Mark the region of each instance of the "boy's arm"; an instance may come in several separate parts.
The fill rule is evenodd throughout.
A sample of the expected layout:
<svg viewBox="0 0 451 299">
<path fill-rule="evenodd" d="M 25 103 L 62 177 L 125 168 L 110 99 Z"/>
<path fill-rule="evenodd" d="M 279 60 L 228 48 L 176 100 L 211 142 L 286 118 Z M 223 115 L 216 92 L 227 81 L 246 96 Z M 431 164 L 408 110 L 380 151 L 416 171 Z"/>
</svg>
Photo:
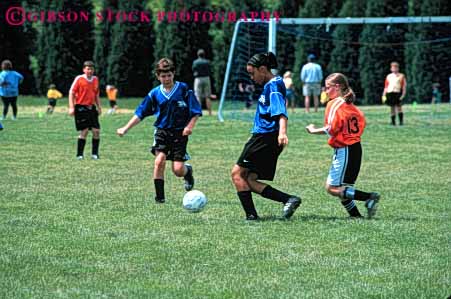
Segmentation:
<svg viewBox="0 0 451 299">
<path fill-rule="evenodd" d="M 116 133 L 121 137 L 127 133 L 127 131 L 135 126 L 139 123 L 141 122 L 141 120 L 138 116 L 134 115 L 125 126 L 118 129 Z"/>
<path fill-rule="evenodd" d="M 69 91 L 69 97 L 68 101 L 69 105 L 69 110 L 68 112 L 70 116 L 73 116 L 74 114 L 74 95 L 72 91 Z"/>
<path fill-rule="evenodd" d="M 96 96 L 95 102 L 97 107 L 98 113 L 99 115 L 102 113 L 101 104 L 100 98 L 98 93 Z"/>
<path fill-rule="evenodd" d="M 403 80 L 402 93 L 400 99 L 401 100 L 403 100 L 405 98 L 406 94 L 406 90 L 407 84 L 405 76 L 403 74 Z"/>
<path fill-rule="evenodd" d="M 192 134 L 192 131 L 199 117 L 197 114 L 196 116 L 192 117 L 188 124 L 187 125 L 184 129 L 183 132 L 183 136 L 187 136 Z"/>
<path fill-rule="evenodd" d="M 279 146 L 285 146 L 288 144 L 287 129 L 287 119 L 285 116 L 281 115 L 279 119 L 279 129 L 278 142 Z"/>
</svg>

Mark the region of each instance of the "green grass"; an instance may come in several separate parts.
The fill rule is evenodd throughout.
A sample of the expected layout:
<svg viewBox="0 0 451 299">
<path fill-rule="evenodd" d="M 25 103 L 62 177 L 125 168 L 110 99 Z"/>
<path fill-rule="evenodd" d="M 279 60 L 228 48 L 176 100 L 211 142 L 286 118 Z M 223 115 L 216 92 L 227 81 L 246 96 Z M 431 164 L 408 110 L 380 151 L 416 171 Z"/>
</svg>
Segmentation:
<svg viewBox="0 0 451 299">
<path fill-rule="evenodd" d="M 217 122 L 216 118 L 207 116 L 200 119 L 188 144 L 198 188 L 208 196 L 209 202 L 203 213 L 191 214 L 182 209 L 183 181 L 173 176 L 168 165 L 166 176 L 167 204 L 155 205 L 152 176 L 153 156 L 147 151 L 152 142 L 153 118 L 147 119 L 123 138 L 115 137 L 115 130 L 127 122 L 131 112 L 101 117 L 101 161 L 75 161 L 76 133 L 71 118 L 61 111 L 49 117 L 39 117 L 38 112 L 45 110 L 46 99 L 20 98 L 19 121 L 3 120 L 6 129 L 0 133 L 2 160 L 0 164 L 1 191 L 0 198 L 0 298 L 356 298 L 445 298 L 451 294 L 451 234 L 451 106 L 442 103 L 433 114 L 428 105 L 418 106 L 415 111 L 406 104 L 406 126 L 390 127 L 387 107 L 363 107 L 368 123 L 363 139 L 364 159 L 357 186 L 361 189 L 381 192 L 382 198 L 376 219 L 351 221 L 337 200 L 327 195 L 323 187 L 332 153 L 324 137 L 307 135 L 303 129 L 309 122 L 322 123 L 322 113 L 306 115 L 300 110 L 290 115 L 289 128 L 290 145 L 280 156 L 274 187 L 302 196 L 303 204 L 290 221 L 280 221 L 281 206 L 255 195 L 254 200 L 263 222 L 246 223 L 230 178 L 230 171 L 249 135 L 251 123 L 243 121 Z M 139 99 L 119 101 L 122 107 L 134 109 Z M 60 101 L 58 108 L 66 107 L 66 101 Z M 85 153 L 91 151 L 89 141 Z"/>
</svg>

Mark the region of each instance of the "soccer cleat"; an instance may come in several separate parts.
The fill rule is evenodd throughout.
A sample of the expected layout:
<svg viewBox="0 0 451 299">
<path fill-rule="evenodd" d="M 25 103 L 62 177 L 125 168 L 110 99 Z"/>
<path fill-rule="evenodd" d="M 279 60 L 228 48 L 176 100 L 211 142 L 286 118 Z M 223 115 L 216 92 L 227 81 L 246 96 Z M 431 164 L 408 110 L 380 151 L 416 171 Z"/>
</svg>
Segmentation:
<svg viewBox="0 0 451 299">
<path fill-rule="evenodd" d="M 380 200 L 380 194 L 375 192 L 372 192 L 369 199 L 367 201 L 366 199 L 365 207 L 367 208 L 368 218 L 370 219 L 374 217 L 376 213 L 378 201 Z"/>
<path fill-rule="evenodd" d="M 165 199 L 163 198 L 164 199 L 160 199 L 156 197 L 155 198 L 155 202 L 158 203 L 165 203 Z"/>
<path fill-rule="evenodd" d="M 256 221 L 260 220 L 259 216 L 258 215 L 250 214 L 246 216 L 246 221 Z"/>
<path fill-rule="evenodd" d="M 185 190 L 188 191 L 192 190 L 194 186 L 193 168 L 192 167 L 190 164 L 186 164 L 187 169 L 188 169 L 187 173 L 184 177 L 185 182 L 184 187 L 185 185 Z"/>
<path fill-rule="evenodd" d="M 92 157 L 93 160 L 99 160 L 99 156 L 95 154 L 93 154 Z"/>
<path fill-rule="evenodd" d="M 83 160 L 84 158 L 82 155 L 81 156 L 77 156 L 76 159 L 79 160 Z"/>
<path fill-rule="evenodd" d="M 294 213 L 301 203 L 301 198 L 295 196 L 291 196 L 285 204 L 283 208 L 283 212 L 282 217 L 286 219 L 289 219 Z"/>
</svg>

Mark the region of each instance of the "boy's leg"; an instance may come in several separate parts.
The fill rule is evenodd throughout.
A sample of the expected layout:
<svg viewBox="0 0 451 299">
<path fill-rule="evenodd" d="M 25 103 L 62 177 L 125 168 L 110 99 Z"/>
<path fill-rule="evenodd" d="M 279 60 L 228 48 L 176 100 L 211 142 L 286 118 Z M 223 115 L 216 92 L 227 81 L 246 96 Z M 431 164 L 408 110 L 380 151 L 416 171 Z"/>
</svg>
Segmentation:
<svg viewBox="0 0 451 299">
<path fill-rule="evenodd" d="M 182 161 L 173 161 L 172 168 L 174 174 L 178 177 L 184 177 L 185 185 L 185 190 L 188 191 L 192 190 L 194 186 L 195 181 L 194 180 L 193 173 L 193 169 L 191 165 Z"/>
<path fill-rule="evenodd" d="M 391 107 L 391 122 L 394 127 L 396 124 L 396 115 L 395 106 L 391 106 L 390 109 Z"/>
<path fill-rule="evenodd" d="M 158 203 L 164 203 L 165 201 L 164 180 L 164 173 L 166 162 L 166 154 L 163 152 L 157 151 L 155 152 L 154 171 L 153 175 L 154 179 L 155 191 L 156 192 L 155 201 Z"/>
<path fill-rule="evenodd" d="M 13 118 L 11 119 L 16 119 L 17 117 L 18 110 L 17 105 L 17 97 L 13 97 L 11 100 L 11 104 L 13 113 Z"/>
<path fill-rule="evenodd" d="M 354 187 L 344 187 L 341 196 L 343 200 L 352 201 L 356 200 L 359 201 L 365 201 L 365 205 L 367 209 L 368 214 L 368 218 L 372 218 L 375 215 L 377 207 L 378 202 L 380 198 L 379 194 L 375 192 L 370 193 L 355 189 Z"/>
<path fill-rule="evenodd" d="M 328 193 L 341 199 L 341 203 L 347 211 L 351 217 L 362 217 L 356 205 L 353 197 L 346 196 L 345 187 L 339 186 L 333 186 L 326 184 L 326 188 Z"/>
<path fill-rule="evenodd" d="M 247 182 L 252 191 L 259 194 L 263 197 L 270 199 L 274 201 L 284 203 L 283 216 L 285 218 L 290 218 L 299 206 L 301 202 L 300 198 L 283 192 L 274 188 L 269 185 L 257 181 L 258 176 L 254 173 L 250 173 L 247 177 Z"/>
<path fill-rule="evenodd" d="M 252 197 L 251 189 L 246 180 L 248 173 L 248 169 L 242 167 L 236 164 L 232 169 L 231 175 L 233 183 L 237 191 L 238 196 L 242 206 L 245 212 L 247 220 L 258 220 L 258 215 L 253 202 Z"/>
<path fill-rule="evenodd" d="M 9 108 L 9 106 L 10 102 L 8 98 L 2 97 L 3 105 L 3 119 L 7 119 L 6 118 Z"/>
<path fill-rule="evenodd" d="M 87 129 L 82 130 L 78 138 L 77 149 L 77 156 L 76 156 L 79 160 L 83 159 L 84 149 L 86 143 L 86 139 L 89 129 L 85 128 Z"/>
<path fill-rule="evenodd" d="M 99 153 L 100 135 L 100 129 L 92 128 L 93 137 L 92 138 L 92 158 L 96 160 L 99 159 Z"/>
</svg>

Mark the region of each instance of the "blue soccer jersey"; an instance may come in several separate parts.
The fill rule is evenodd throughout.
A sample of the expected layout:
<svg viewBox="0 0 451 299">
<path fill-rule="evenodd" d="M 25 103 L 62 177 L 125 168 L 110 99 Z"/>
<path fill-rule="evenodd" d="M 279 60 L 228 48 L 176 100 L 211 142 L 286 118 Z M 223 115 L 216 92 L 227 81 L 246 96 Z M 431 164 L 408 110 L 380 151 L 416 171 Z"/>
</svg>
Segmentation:
<svg viewBox="0 0 451 299">
<path fill-rule="evenodd" d="M 7 97 L 14 97 L 18 96 L 18 88 L 24 77 L 19 73 L 15 71 L 9 71 L 3 70 L 5 71 L 0 72 L 0 96 Z"/>
<path fill-rule="evenodd" d="M 191 119 L 195 116 L 201 116 L 202 112 L 201 107 L 192 90 L 191 91 L 186 83 L 176 81 L 170 92 L 166 92 L 162 84 L 152 89 L 137 108 L 134 114 L 141 120 L 150 115 L 156 115 L 156 119 L 154 126 L 161 129 L 174 129 L 176 130 L 185 128 Z"/>
<path fill-rule="evenodd" d="M 288 119 L 286 105 L 286 89 L 283 80 L 280 76 L 276 76 L 265 84 L 264 89 L 258 100 L 258 103 L 252 133 L 267 133 L 274 132 L 279 130 L 279 119 L 281 115 Z"/>
</svg>

